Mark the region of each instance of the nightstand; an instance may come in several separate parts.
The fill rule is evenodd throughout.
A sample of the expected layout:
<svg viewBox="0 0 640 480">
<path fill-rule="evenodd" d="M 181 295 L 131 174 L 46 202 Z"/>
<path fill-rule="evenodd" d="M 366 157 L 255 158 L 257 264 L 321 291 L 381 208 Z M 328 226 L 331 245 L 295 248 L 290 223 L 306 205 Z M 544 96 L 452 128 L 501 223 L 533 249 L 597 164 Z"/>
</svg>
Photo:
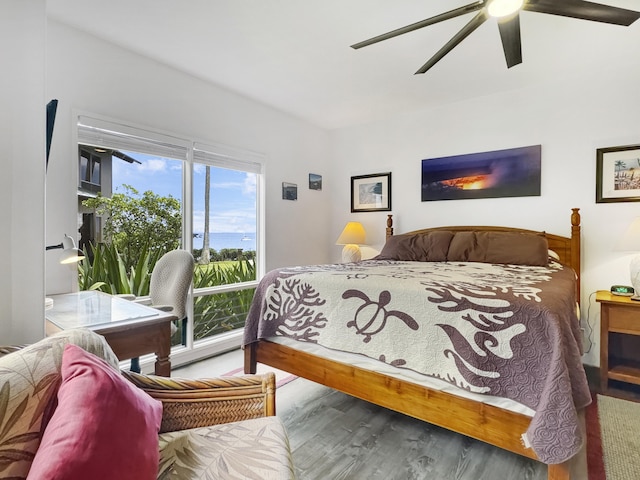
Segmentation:
<svg viewBox="0 0 640 480">
<path fill-rule="evenodd" d="M 640 385 L 640 301 L 631 300 L 629 297 L 613 295 L 608 291 L 596 291 L 596 301 L 600 303 L 601 315 L 600 344 L 600 388 L 602 392 L 606 392 L 608 388 L 608 380 L 615 380 Z"/>
</svg>

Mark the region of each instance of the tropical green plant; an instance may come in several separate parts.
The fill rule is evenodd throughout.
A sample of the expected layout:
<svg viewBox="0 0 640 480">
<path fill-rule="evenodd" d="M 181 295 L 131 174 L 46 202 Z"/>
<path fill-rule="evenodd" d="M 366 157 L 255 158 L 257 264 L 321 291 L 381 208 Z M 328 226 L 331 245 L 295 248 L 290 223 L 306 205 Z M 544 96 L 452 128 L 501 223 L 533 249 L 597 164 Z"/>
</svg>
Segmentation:
<svg viewBox="0 0 640 480">
<path fill-rule="evenodd" d="M 112 294 L 132 294 L 136 296 L 145 296 L 149 294 L 149 289 L 151 273 L 157 261 L 165 252 L 157 249 L 150 250 L 147 245 L 143 245 L 136 262 L 128 268 L 116 245 L 112 244 L 90 244 L 88 252 L 85 247 L 84 254 L 86 259 L 78 264 L 79 284 L 79 290 L 100 290 Z"/>
<path fill-rule="evenodd" d="M 123 184 L 124 192 L 113 193 L 111 197 L 105 197 L 99 194 L 96 198 L 84 200 L 83 205 L 94 210 L 96 214 L 104 218 L 104 232 L 108 244 L 115 246 L 127 270 L 138 264 L 145 251 L 158 251 L 163 253 L 178 248 L 180 239 L 182 219 L 180 201 L 172 196 L 160 196 L 151 191 L 146 191 L 141 195 L 133 186 Z"/>
<path fill-rule="evenodd" d="M 206 258 L 206 254 L 203 254 L 205 250 L 197 248 L 193 248 L 193 254 L 196 259 L 200 259 L 199 264 L 206 265 L 212 262 L 218 262 L 228 260 L 238 260 L 242 259 L 253 260 L 256 256 L 256 252 L 252 250 L 245 251 L 244 249 L 236 248 L 224 248 L 219 251 L 211 248 L 209 250 L 209 260 L 205 262 L 203 259 Z"/>
<path fill-rule="evenodd" d="M 196 340 L 242 327 L 251 304 L 255 288 L 195 297 L 194 302 L 194 336 Z M 194 287 L 199 288 L 245 282 L 255 280 L 256 276 L 255 261 L 243 259 L 236 262 L 220 264 L 212 264 L 197 267 L 194 273 Z"/>
<path fill-rule="evenodd" d="M 98 290 L 113 294 L 132 294 L 139 297 L 148 295 L 151 273 L 157 261 L 164 252 L 159 250 L 151 250 L 145 245 L 136 263 L 128 268 L 115 244 L 90 244 L 91 253 L 85 249 L 84 253 L 86 259 L 78 264 L 79 282 L 79 290 Z M 220 333 L 243 327 L 255 289 L 240 290 L 195 297 L 194 302 L 194 338 L 198 340 Z M 194 289 L 238 283 L 256 280 L 255 262 L 251 259 L 235 260 L 196 266 L 194 273 Z M 178 331 L 171 344 L 180 344 L 182 340 Z"/>
</svg>

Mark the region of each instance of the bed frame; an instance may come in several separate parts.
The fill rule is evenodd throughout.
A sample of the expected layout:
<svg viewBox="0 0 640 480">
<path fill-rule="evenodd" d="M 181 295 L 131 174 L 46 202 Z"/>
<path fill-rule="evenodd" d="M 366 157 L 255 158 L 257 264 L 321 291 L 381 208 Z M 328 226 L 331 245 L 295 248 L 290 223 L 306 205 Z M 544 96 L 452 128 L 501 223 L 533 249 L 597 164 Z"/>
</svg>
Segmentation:
<svg viewBox="0 0 640 480">
<path fill-rule="evenodd" d="M 387 408 L 527 457 L 538 460 L 533 450 L 522 445 L 521 434 L 527 430 L 531 419 L 527 416 L 404 381 L 379 373 L 321 357 L 265 340 L 261 340 L 245 347 L 245 373 L 255 373 L 258 362 L 302 377 Z M 571 216 L 571 237 L 566 237 L 545 233 L 550 249 L 559 254 L 561 263 L 572 267 L 576 271 L 579 294 L 580 276 L 580 216 L 578 208 L 573 208 Z M 422 232 L 437 230 L 460 231 L 492 231 L 533 232 L 529 230 L 505 227 L 481 226 L 463 226 L 459 227 L 441 227 L 418 230 Z M 560 464 L 548 465 L 548 480 L 571 480 L 572 459 Z M 387 237 L 393 235 L 392 215 L 387 218 Z"/>
</svg>

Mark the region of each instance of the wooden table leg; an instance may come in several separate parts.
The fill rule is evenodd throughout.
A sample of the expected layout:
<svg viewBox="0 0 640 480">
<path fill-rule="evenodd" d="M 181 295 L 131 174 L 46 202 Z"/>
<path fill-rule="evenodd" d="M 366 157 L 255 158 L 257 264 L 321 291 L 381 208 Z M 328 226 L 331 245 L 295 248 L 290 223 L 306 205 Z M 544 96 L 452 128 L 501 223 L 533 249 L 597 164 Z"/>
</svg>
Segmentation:
<svg viewBox="0 0 640 480">
<path fill-rule="evenodd" d="M 609 326 L 609 305 L 605 304 L 601 304 L 601 311 L 600 320 L 601 324 L 600 335 L 600 342 L 601 346 L 600 351 L 600 392 L 605 394 L 608 388 L 609 352 L 608 346 Z"/>
<path fill-rule="evenodd" d="M 156 357 L 154 373 L 161 376 L 170 376 L 171 372 L 171 363 L 170 359 L 171 345 L 171 321 L 165 321 L 161 323 L 137 324 L 128 326 L 127 328 L 119 331 L 109 330 L 106 331 L 96 330 L 96 332 L 104 336 L 119 360 L 123 360 L 138 357 L 145 354 L 154 353 Z"/>
<path fill-rule="evenodd" d="M 171 373 L 171 363 L 170 359 L 171 345 L 171 323 L 167 323 L 162 326 L 161 330 L 158 334 L 158 339 L 157 348 L 155 352 L 156 356 L 155 369 L 155 375 L 170 377 Z"/>
</svg>

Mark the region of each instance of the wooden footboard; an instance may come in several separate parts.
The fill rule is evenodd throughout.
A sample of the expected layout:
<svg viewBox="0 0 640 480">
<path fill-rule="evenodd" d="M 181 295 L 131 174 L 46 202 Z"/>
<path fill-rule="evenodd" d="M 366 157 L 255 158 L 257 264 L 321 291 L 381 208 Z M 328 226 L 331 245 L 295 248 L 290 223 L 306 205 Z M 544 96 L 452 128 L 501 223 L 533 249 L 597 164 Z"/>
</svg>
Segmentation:
<svg viewBox="0 0 640 480">
<path fill-rule="evenodd" d="M 265 340 L 261 340 L 245 347 L 245 373 L 255 373 L 258 362 L 280 369 L 370 402 L 467 436 L 538 461 L 532 449 L 524 447 L 520 436 L 527 429 L 531 419 L 527 416 L 401 380 L 382 374 L 324 358 Z M 571 480 L 571 461 L 548 466 L 548 480 Z"/>
</svg>

